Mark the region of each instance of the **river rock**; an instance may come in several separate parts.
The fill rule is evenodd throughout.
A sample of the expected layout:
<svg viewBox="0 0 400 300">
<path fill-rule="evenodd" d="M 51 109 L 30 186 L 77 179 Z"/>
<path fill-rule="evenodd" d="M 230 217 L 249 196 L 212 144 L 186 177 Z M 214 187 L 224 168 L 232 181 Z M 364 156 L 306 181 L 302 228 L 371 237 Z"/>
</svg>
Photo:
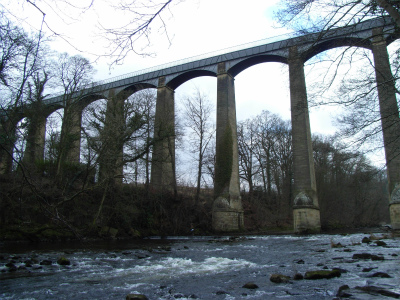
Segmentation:
<svg viewBox="0 0 400 300">
<path fill-rule="evenodd" d="M 139 294 L 129 294 L 126 296 L 126 300 L 148 300 L 148 299 L 145 295 Z"/>
<path fill-rule="evenodd" d="M 40 265 L 52 265 L 52 261 L 50 260 L 44 260 L 40 262 Z"/>
<path fill-rule="evenodd" d="M 290 277 L 285 275 L 279 274 L 272 274 L 270 277 L 270 281 L 276 283 L 285 283 L 289 282 L 290 278 Z"/>
<path fill-rule="evenodd" d="M 17 267 L 13 264 L 15 263 L 7 263 L 6 266 L 8 268 L 8 272 L 13 272 L 17 271 Z"/>
<path fill-rule="evenodd" d="M 384 272 L 377 272 L 373 274 L 368 277 L 372 277 L 387 278 L 391 278 L 393 277 L 388 274 Z"/>
<path fill-rule="evenodd" d="M 302 274 L 298 273 L 296 273 L 293 278 L 295 280 L 300 280 L 304 279 L 304 276 Z"/>
<path fill-rule="evenodd" d="M 336 295 L 338 297 L 343 298 L 347 298 L 351 297 L 351 294 L 347 293 L 349 292 L 344 292 L 347 291 L 351 288 L 347 285 L 342 285 L 341 288 L 340 286 Z"/>
<path fill-rule="evenodd" d="M 388 297 L 395 298 L 400 298 L 400 294 L 387 290 L 383 289 L 383 288 L 369 285 L 367 286 L 360 287 L 360 286 L 355 287 L 355 289 L 360 290 L 369 294 L 375 295 L 378 294 Z"/>
<path fill-rule="evenodd" d="M 365 237 L 362 239 L 362 243 L 370 243 L 371 241 L 369 237 Z"/>
<path fill-rule="evenodd" d="M 369 272 L 374 269 L 376 269 L 374 267 L 370 267 L 368 268 L 364 268 L 363 267 L 362 272 Z"/>
<path fill-rule="evenodd" d="M 304 278 L 307 279 L 311 280 L 320 279 L 330 279 L 335 277 L 339 277 L 341 276 L 341 272 L 337 270 L 317 270 L 315 271 L 307 271 L 305 274 Z"/>
<path fill-rule="evenodd" d="M 378 246 L 387 246 L 387 245 L 384 241 L 378 240 L 374 243 Z"/>
<path fill-rule="evenodd" d="M 367 253 L 355 253 L 357 254 L 353 254 L 352 259 L 366 259 L 364 260 L 370 259 L 375 261 L 380 260 L 384 260 L 384 257 L 380 255 L 376 255 Z"/>
<path fill-rule="evenodd" d="M 345 273 L 349 272 L 345 269 L 340 268 L 336 267 L 337 268 L 332 268 L 333 271 L 337 270 L 338 271 L 342 274 Z"/>
<path fill-rule="evenodd" d="M 224 291 L 220 290 L 222 291 L 218 291 L 217 290 L 216 295 L 225 295 L 229 294 L 225 291 Z"/>
<path fill-rule="evenodd" d="M 57 259 L 57 263 L 60 265 L 70 265 L 70 260 L 64 257 L 60 257 Z"/>
<path fill-rule="evenodd" d="M 257 286 L 256 284 L 252 282 L 250 282 L 246 283 L 244 286 L 243 284 L 243 288 L 252 289 L 256 289 L 258 288 L 258 284 Z"/>
</svg>

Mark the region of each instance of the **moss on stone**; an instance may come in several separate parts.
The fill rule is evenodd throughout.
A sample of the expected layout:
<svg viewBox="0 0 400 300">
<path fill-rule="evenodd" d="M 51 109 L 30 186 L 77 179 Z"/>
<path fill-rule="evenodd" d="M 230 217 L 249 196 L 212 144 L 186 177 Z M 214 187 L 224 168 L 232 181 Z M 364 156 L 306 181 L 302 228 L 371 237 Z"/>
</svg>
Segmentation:
<svg viewBox="0 0 400 300">
<path fill-rule="evenodd" d="M 324 270 L 310 271 L 306 272 L 304 278 L 307 279 L 328 279 L 341 276 L 341 272 L 339 270 L 335 269 L 333 270 Z"/>
</svg>

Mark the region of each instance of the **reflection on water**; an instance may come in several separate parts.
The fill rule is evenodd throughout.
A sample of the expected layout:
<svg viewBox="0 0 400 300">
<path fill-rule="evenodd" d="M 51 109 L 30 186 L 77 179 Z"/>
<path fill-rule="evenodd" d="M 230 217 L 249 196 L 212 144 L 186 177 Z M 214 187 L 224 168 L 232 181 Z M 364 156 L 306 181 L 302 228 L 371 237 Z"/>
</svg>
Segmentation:
<svg viewBox="0 0 400 300">
<path fill-rule="evenodd" d="M 335 235 L 319 235 L 303 237 L 295 236 L 261 236 L 241 238 L 218 237 L 177 237 L 165 239 L 158 238 L 136 241 L 116 241 L 94 242 L 85 244 L 73 243 L 30 244 L 10 243 L 1 245 L 0 276 L 0 299 L 124 299 L 128 293 L 143 293 L 150 299 L 329 299 L 335 297 L 339 287 L 347 283 L 352 288 L 357 286 L 378 285 L 396 294 L 400 272 L 399 256 L 400 252 L 400 239 L 385 239 L 386 246 L 378 246 L 374 243 L 361 243 L 364 234 L 352 234 L 347 236 Z M 269 279 L 271 274 L 278 273 L 292 277 L 297 273 L 304 274 L 306 271 L 339 268 L 343 271 L 341 277 L 331 279 L 290 281 L 284 284 L 272 283 Z M 352 258 L 354 253 L 369 253 L 382 255 L 385 260 L 356 260 Z M 71 260 L 71 265 L 61 266 L 55 262 L 61 255 Z M 254 282 L 259 288 L 252 290 L 242 288 L 246 282 Z M 370 277 L 378 271 L 387 273 L 391 278 Z M 354 299 L 381 299 L 365 294 L 357 297 L 357 291 Z M 11 273 L 8 263 L 13 263 L 16 269 Z M 39 265 L 44 260 L 52 261 L 50 265 Z M 331 246 L 339 243 L 342 247 L 335 248 Z"/>
</svg>

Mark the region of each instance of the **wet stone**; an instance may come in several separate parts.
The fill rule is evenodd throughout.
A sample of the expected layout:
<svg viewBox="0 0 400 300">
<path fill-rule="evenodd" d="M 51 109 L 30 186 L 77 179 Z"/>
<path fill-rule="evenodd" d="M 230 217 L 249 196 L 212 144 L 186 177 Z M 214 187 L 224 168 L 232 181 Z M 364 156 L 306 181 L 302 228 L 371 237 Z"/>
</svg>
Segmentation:
<svg viewBox="0 0 400 300">
<path fill-rule="evenodd" d="M 290 277 L 285 275 L 279 274 L 272 274 L 270 277 L 270 281 L 276 283 L 285 283 L 289 282 L 290 278 Z"/>
<path fill-rule="evenodd" d="M 44 260 L 40 262 L 40 265 L 52 265 L 52 261 L 50 260 Z"/>
<path fill-rule="evenodd" d="M 216 295 L 227 295 L 228 293 L 224 291 L 218 291 L 217 290 Z"/>
<path fill-rule="evenodd" d="M 256 289 L 258 288 L 258 284 L 257 286 L 256 284 L 252 282 L 250 282 L 246 283 L 244 286 L 243 284 L 243 288 L 252 289 Z"/>
<path fill-rule="evenodd" d="M 400 294 L 398 293 L 393 292 L 380 287 L 368 285 L 369 286 L 365 286 L 361 287 L 359 286 L 355 287 L 355 289 L 360 290 L 369 294 L 375 295 L 377 294 L 388 297 L 395 298 L 400 298 Z"/>
<path fill-rule="evenodd" d="M 15 266 L 14 262 L 10 262 L 5 265 L 5 266 L 9 268 L 14 267 L 15 267 Z"/>
<path fill-rule="evenodd" d="M 363 268 L 362 272 L 370 272 L 372 270 L 376 268 L 371 267 L 369 268 Z"/>
<path fill-rule="evenodd" d="M 293 278 L 295 280 L 300 280 L 304 279 L 304 276 L 302 274 L 298 273 L 296 273 Z"/>
<path fill-rule="evenodd" d="M 17 267 L 14 265 L 10 265 L 8 268 L 8 272 L 16 272 L 17 271 Z"/>
<path fill-rule="evenodd" d="M 319 270 L 315 271 L 307 271 L 305 274 L 304 278 L 309 280 L 322 279 L 330 279 L 336 277 L 340 277 L 341 275 L 341 273 L 337 270 Z"/>
<path fill-rule="evenodd" d="M 378 246 L 387 246 L 387 244 L 383 241 L 379 240 L 374 243 Z"/>
<path fill-rule="evenodd" d="M 185 295 L 181 294 L 175 294 L 173 297 L 176 299 L 187 298 Z"/>
<path fill-rule="evenodd" d="M 342 274 L 347 273 L 349 272 L 345 269 L 341 268 L 339 268 L 336 267 L 331 270 L 336 271 L 338 271 Z"/>
<path fill-rule="evenodd" d="M 369 237 L 365 237 L 362 239 L 362 243 L 370 243 L 371 241 Z"/>
<path fill-rule="evenodd" d="M 377 272 L 369 276 L 370 277 L 386 278 L 391 278 L 393 277 L 388 274 L 384 272 Z"/>
<path fill-rule="evenodd" d="M 334 248 L 343 248 L 343 245 L 339 242 L 340 243 L 335 243 L 331 242 L 331 247 Z"/>
<path fill-rule="evenodd" d="M 366 260 L 370 259 L 376 261 L 380 260 L 384 260 L 384 257 L 380 255 L 371 254 L 367 253 L 355 253 L 357 254 L 353 254 L 352 259 L 361 259 Z"/>
<path fill-rule="evenodd" d="M 68 259 L 64 257 L 59 257 L 57 260 L 57 264 L 62 265 L 69 265 L 71 264 L 69 259 Z"/>
<path fill-rule="evenodd" d="M 371 258 L 371 260 L 376 261 L 383 261 L 384 259 L 384 257 L 380 255 L 372 255 Z"/>
<path fill-rule="evenodd" d="M 139 294 L 129 294 L 126 296 L 126 300 L 148 300 L 148 299 L 145 295 Z"/>
<path fill-rule="evenodd" d="M 336 295 L 338 297 L 347 298 L 351 297 L 351 293 L 350 295 L 347 291 L 351 288 L 347 285 L 342 285 L 341 288 L 340 286 Z"/>
</svg>

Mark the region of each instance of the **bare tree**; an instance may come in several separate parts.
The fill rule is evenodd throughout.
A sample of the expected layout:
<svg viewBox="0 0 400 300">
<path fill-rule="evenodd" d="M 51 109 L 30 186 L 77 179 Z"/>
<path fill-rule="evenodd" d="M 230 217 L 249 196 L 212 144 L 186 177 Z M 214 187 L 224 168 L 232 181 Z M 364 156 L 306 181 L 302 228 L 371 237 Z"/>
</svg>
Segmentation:
<svg viewBox="0 0 400 300">
<path fill-rule="evenodd" d="M 185 109 L 185 126 L 189 129 L 190 143 L 191 151 L 197 163 L 197 174 L 196 193 L 195 200 L 197 205 L 199 204 L 199 200 L 203 170 L 205 162 L 205 156 L 215 132 L 213 125 L 210 119 L 213 108 L 208 98 L 198 88 L 197 87 L 191 96 L 187 96 L 184 101 Z"/>
<path fill-rule="evenodd" d="M 340 1 L 318 0 L 301 0 L 297 1 L 285 0 L 280 0 L 280 8 L 276 14 L 278 21 L 285 26 L 291 26 L 301 34 L 313 31 L 329 30 L 333 28 L 357 23 L 375 16 L 390 16 L 400 27 L 400 17 L 399 13 L 400 5 L 398 1 L 394 0 L 376 0 L 368 1 L 348 0 Z"/>
<path fill-rule="evenodd" d="M 58 61 L 58 66 L 56 76 L 63 89 L 63 103 L 64 109 L 57 162 L 57 175 L 62 176 L 62 168 L 64 163 L 69 162 L 79 163 L 79 156 L 81 133 L 81 114 L 82 108 L 80 102 L 79 102 L 82 91 L 87 88 L 92 78 L 94 71 L 92 66 L 87 59 L 81 56 L 69 56 L 67 53 L 59 54 Z"/>
<path fill-rule="evenodd" d="M 239 165 L 239 173 L 241 178 L 247 181 L 249 192 L 250 197 L 252 196 L 254 184 L 254 177 L 262 171 L 256 159 L 256 153 L 258 145 L 257 132 L 256 127 L 256 123 L 254 119 L 249 119 L 239 123 L 238 126 L 238 143 Z"/>
<path fill-rule="evenodd" d="M 184 0 L 122 0 L 118 1 L 100 0 L 96 1 L 92 0 L 85 0 L 79 1 L 79 4 L 72 0 L 50 1 L 41 0 L 35 1 L 28 0 L 20 3 L 21 9 L 25 6 L 30 6 L 38 12 L 41 16 L 40 23 L 40 27 L 56 39 L 61 39 L 67 43 L 80 53 L 91 54 L 98 58 L 103 57 L 110 58 L 110 65 L 121 64 L 129 53 L 134 53 L 138 55 L 151 55 L 146 50 L 150 44 L 150 36 L 152 31 L 156 31 L 163 35 L 170 42 L 166 24 L 167 19 L 172 16 L 171 8 L 174 4 L 178 4 Z M 100 36 L 107 45 L 103 47 L 101 52 L 85 49 L 81 46 L 74 43 L 71 37 L 67 34 L 56 28 L 56 22 L 67 25 L 79 22 L 92 12 L 99 13 L 99 11 L 107 13 L 111 11 L 122 14 L 124 18 L 120 18 L 118 25 L 107 23 L 107 18 L 100 18 L 97 24 L 92 24 L 93 27 L 97 27 Z M 18 12 L 10 10 L 6 4 L 0 3 L 0 11 L 9 18 L 12 18 L 21 22 L 27 22 L 27 20 L 23 19 Z M 104 49 L 108 49 L 107 53 L 104 53 Z"/>
<path fill-rule="evenodd" d="M 0 116 L 1 130 L 0 173 L 7 173 L 11 171 L 12 161 L 12 155 L 16 139 L 17 124 L 22 118 L 20 111 L 21 107 L 27 104 L 28 83 L 31 79 L 33 75 L 37 73 L 43 65 L 47 50 L 44 44 L 44 39 L 42 34 L 34 35 L 30 35 L 20 28 L 14 25 L 6 18 L 0 20 L 0 41 L 1 45 L 0 50 Z M 4 15 L 0 13 L 4 18 Z"/>
</svg>

